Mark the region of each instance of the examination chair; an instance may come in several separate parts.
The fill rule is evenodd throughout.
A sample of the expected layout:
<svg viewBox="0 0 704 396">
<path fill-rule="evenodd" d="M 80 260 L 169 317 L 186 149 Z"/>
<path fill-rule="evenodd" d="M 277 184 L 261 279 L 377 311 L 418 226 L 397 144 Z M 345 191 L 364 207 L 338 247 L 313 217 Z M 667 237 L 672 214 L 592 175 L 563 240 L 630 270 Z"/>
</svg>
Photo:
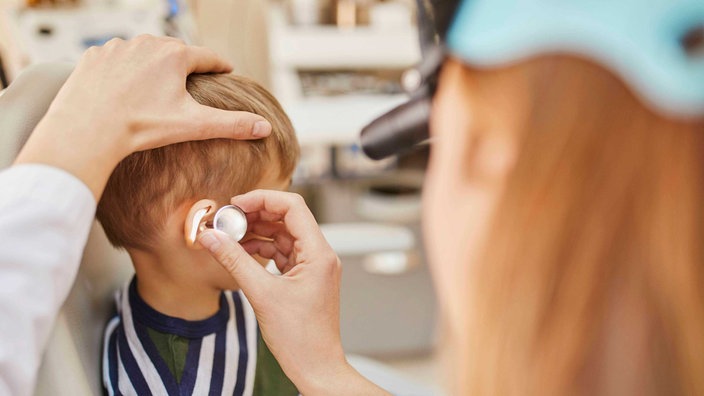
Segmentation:
<svg viewBox="0 0 704 396">
<path fill-rule="evenodd" d="M 111 248 L 101 227 L 94 223 L 92 227 L 77 278 L 64 305 L 57 318 L 44 355 L 37 382 L 36 395 L 78 396 L 101 395 L 101 362 L 102 333 L 107 320 L 114 309 L 113 292 L 128 279 L 133 271 L 127 254 Z M 36 125 L 48 108 L 54 97 L 72 70 L 71 64 L 51 63 L 31 67 L 18 76 L 0 96 L 0 168 L 10 165 Z"/>
<path fill-rule="evenodd" d="M 133 273 L 128 254 L 111 248 L 101 227 L 94 223 L 86 246 L 78 275 L 67 299 L 58 316 L 41 364 L 35 395 L 72 396 L 102 395 L 101 376 L 101 354 L 103 328 L 114 309 L 113 296 L 115 290 L 126 282 Z M 38 122 L 45 113 L 54 97 L 72 70 L 71 64 L 49 63 L 29 67 L 14 80 L 5 91 L 0 91 L 0 169 L 10 165 Z M 407 379 L 381 364 L 359 356 L 348 356 L 350 363 L 366 376 L 395 395 L 428 395 L 436 393 Z"/>
</svg>

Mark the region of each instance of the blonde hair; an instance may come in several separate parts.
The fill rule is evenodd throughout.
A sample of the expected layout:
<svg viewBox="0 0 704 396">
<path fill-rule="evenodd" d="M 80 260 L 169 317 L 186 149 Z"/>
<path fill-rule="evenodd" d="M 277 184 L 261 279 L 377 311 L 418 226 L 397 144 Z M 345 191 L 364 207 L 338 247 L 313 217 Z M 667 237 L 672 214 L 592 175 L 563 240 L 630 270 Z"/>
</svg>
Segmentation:
<svg viewBox="0 0 704 396">
<path fill-rule="evenodd" d="M 514 169 L 509 176 L 494 215 L 483 253 L 469 276 L 466 349 L 460 352 L 468 365 L 456 373 L 463 395 L 502 395 L 649 394 L 704 394 L 704 158 L 704 119 L 685 121 L 666 118 L 647 110 L 620 80 L 602 68 L 580 59 L 557 55 L 532 59 L 502 70 L 482 71 L 467 68 L 464 74 L 479 95 L 526 95 L 525 107 L 502 110 L 525 114 L 518 132 L 519 149 Z M 496 94 L 497 81 L 505 91 Z"/>
<path fill-rule="evenodd" d="M 148 250 L 153 247 L 168 215 L 186 201 L 212 197 L 224 205 L 232 196 L 252 190 L 265 174 L 275 168 L 281 181 L 291 177 L 299 156 L 299 148 L 292 124 L 276 99 L 256 82 L 246 78 L 229 74 L 213 74 L 209 75 L 191 75 L 188 79 L 186 88 L 196 101 L 202 104 L 226 110 L 247 111 L 263 116 L 272 124 L 272 135 L 262 140 L 242 141 L 218 139 L 180 143 L 132 154 L 123 160 L 112 173 L 98 206 L 97 216 L 113 246 Z"/>
</svg>

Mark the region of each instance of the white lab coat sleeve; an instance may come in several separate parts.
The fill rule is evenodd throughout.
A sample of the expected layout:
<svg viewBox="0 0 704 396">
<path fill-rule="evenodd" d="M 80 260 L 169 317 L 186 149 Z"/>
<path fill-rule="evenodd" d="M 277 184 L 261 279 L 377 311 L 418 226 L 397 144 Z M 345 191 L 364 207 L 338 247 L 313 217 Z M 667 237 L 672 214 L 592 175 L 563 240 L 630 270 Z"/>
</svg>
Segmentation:
<svg viewBox="0 0 704 396">
<path fill-rule="evenodd" d="M 0 395 L 29 395 L 33 393 L 39 364 L 54 321 L 75 279 L 96 209 L 96 202 L 89 188 L 74 176 L 62 170 L 44 165 L 29 164 L 12 167 L 0 172 Z"/>
</svg>

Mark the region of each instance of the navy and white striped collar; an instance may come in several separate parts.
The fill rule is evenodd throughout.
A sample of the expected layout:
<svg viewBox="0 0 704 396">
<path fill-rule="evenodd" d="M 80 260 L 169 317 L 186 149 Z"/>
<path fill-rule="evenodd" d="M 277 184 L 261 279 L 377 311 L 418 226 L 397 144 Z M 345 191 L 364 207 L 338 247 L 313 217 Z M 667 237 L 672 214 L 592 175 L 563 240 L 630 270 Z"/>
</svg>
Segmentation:
<svg viewBox="0 0 704 396">
<path fill-rule="evenodd" d="M 208 318 L 197 321 L 190 321 L 166 315 L 157 311 L 146 303 L 138 294 L 136 286 L 137 279 L 135 275 L 129 286 L 129 302 L 132 312 L 133 319 L 137 322 L 160 332 L 176 335 L 187 338 L 201 338 L 225 328 L 229 319 L 229 308 L 224 293 L 220 293 L 219 309 L 215 314 Z"/>
</svg>

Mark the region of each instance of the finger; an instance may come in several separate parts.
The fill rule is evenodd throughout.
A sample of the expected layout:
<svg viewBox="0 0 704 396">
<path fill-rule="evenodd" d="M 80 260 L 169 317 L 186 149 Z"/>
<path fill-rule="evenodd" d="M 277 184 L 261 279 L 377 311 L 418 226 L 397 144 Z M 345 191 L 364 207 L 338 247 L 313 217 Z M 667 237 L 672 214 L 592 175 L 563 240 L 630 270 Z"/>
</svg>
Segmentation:
<svg viewBox="0 0 704 396">
<path fill-rule="evenodd" d="M 267 285 L 272 281 L 272 276 L 237 243 L 228 235 L 219 231 L 213 230 L 206 230 L 198 236 L 198 242 L 210 252 L 213 256 L 232 276 L 240 286 L 251 302 L 255 301 L 262 292 L 267 289 Z"/>
<path fill-rule="evenodd" d="M 258 212 L 250 212 L 251 216 L 247 218 L 248 222 L 257 222 L 257 221 L 273 223 L 276 222 L 283 222 L 284 218 L 283 214 L 279 213 L 270 212 L 264 211 L 260 211 Z"/>
<path fill-rule="evenodd" d="M 190 140 L 203 140 L 217 138 L 225 138 L 246 140 L 247 139 L 259 139 L 270 135 L 272 128 L 270 123 L 262 116 L 252 113 L 241 111 L 231 111 L 223 110 L 199 104 L 193 100 L 191 107 L 193 110 L 188 117 L 188 122 L 194 126 L 188 133 L 196 132 L 196 136 L 190 136 Z"/>
<path fill-rule="evenodd" d="M 293 252 L 294 240 L 289 236 L 277 236 L 276 239 L 267 238 L 248 232 L 243 238 L 243 239 L 239 241 L 240 245 L 245 246 L 245 242 L 257 239 L 266 241 L 274 243 L 278 250 L 282 252 L 285 256 L 290 256 Z M 248 251 L 250 254 L 252 253 Z"/>
<path fill-rule="evenodd" d="M 258 236 L 273 239 L 280 250 L 286 255 L 290 254 L 293 248 L 294 239 L 289 233 L 284 224 L 279 222 L 258 222 L 254 223 L 249 223 L 250 227 L 249 231 Z"/>
<path fill-rule="evenodd" d="M 261 219 L 269 221 L 282 221 L 290 234 L 296 240 L 320 243 L 325 241 L 313 216 L 300 195 L 286 192 L 265 190 L 257 190 L 238 196 L 232 198 L 231 203 L 239 207 L 247 213 L 258 212 Z"/>
<path fill-rule="evenodd" d="M 289 257 L 278 248 L 274 242 L 270 241 L 254 239 L 241 243 L 241 244 L 245 251 L 251 255 L 258 255 L 264 258 L 275 260 L 274 261 L 279 271 L 283 273 L 283 269 L 287 267 L 290 263 Z"/>
<path fill-rule="evenodd" d="M 248 231 L 252 232 L 257 235 L 260 236 L 273 239 L 274 236 L 278 234 L 289 234 L 284 223 L 276 221 L 277 222 L 272 222 L 255 219 L 249 216 L 251 214 L 246 214 L 248 223 Z"/>
<path fill-rule="evenodd" d="M 287 265 L 283 266 L 283 268 L 281 268 L 277 267 L 282 274 L 286 274 L 293 269 L 296 265 L 297 264 L 293 261 L 289 261 Z"/>
<path fill-rule="evenodd" d="M 232 71 L 232 65 L 214 51 L 208 48 L 195 46 L 185 46 L 187 74 L 196 73 L 224 73 Z"/>
<path fill-rule="evenodd" d="M 246 242 L 241 242 L 242 247 L 251 255 L 257 255 L 263 258 L 273 260 L 279 272 L 284 273 L 284 269 L 294 264 L 295 264 L 289 257 L 276 248 L 276 246 L 271 241 L 255 240 L 250 240 Z"/>
<path fill-rule="evenodd" d="M 248 224 L 254 224 L 258 222 L 271 223 L 279 223 L 283 224 L 284 216 L 279 213 L 274 213 L 263 211 L 257 211 L 255 212 L 247 212 L 246 215 Z"/>
</svg>

